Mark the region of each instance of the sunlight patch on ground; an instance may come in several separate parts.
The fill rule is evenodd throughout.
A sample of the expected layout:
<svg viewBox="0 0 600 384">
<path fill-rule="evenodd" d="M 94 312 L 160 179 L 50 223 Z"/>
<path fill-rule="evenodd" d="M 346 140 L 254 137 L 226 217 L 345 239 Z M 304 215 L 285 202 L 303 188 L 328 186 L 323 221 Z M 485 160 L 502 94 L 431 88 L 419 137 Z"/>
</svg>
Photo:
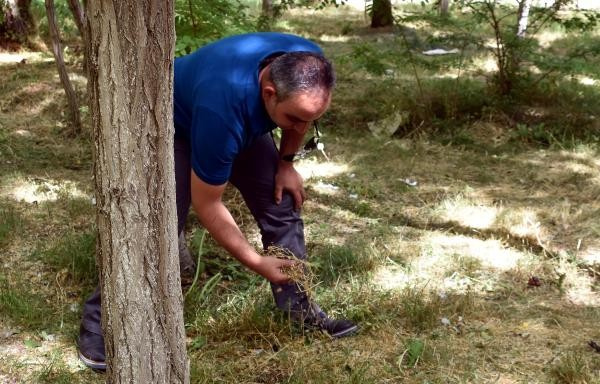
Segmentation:
<svg viewBox="0 0 600 384">
<path fill-rule="evenodd" d="M 561 261 L 556 271 L 559 274 L 564 274 L 565 278 L 564 277 L 565 298 L 572 304 L 584 306 L 600 306 L 600 295 L 594 288 L 594 277 L 591 276 L 584 271 L 579 270 L 578 266 L 566 261 Z"/>
<path fill-rule="evenodd" d="M 86 77 L 76 73 L 68 73 L 69 78 L 71 82 L 77 83 L 79 85 L 83 85 L 84 87 L 87 83 L 87 79 Z M 54 77 L 54 81 L 59 82 L 61 81 L 59 76 L 57 73 Z"/>
<path fill-rule="evenodd" d="M 341 35 L 337 36 L 329 35 L 321 35 L 318 39 L 324 42 L 335 42 L 339 43 L 340 42 L 344 43 L 354 39 L 354 37 L 350 36 L 345 36 Z"/>
<path fill-rule="evenodd" d="M 49 367 L 59 365 L 65 368 L 70 372 L 82 371 L 88 369 L 79 361 L 74 344 L 70 342 L 67 343 L 57 338 L 53 335 L 49 335 L 44 333 L 41 341 L 37 336 L 28 337 L 22 334 L 17 334 L 18 337 L 11 337 L 7 340 L 0 339 L 0 365 L 9 366 L 24 366 L 35 367 L 37 368 L 29 371 L 30 374 L 36 374 L 36 371 L 42 372 Z M 26 346 L 25 343 L 31 343 L 33 346 Z M 0 379 L 4 379 L 0 372 Z M 6 381 L 6 383 L 11 383 L 14 381 Z"/>
<path fill-rule="evenodd" d="M 445 200 L 440 204 L 440 208 L 442 211 L 442 216 L 445 220 L 457 222 L 464 226 L 480 229 L 490 228 L 495 222 L 499 212 L 499 208 L 480 205 L 475 205 L 471 202 L 459 197 L 454 199 Z"/>
<path fill-rule="evenodd" d="M 532 236 L 537 238 L 541 238 L 541 224 L 536 213 L 533 208 L 516 208 L 511 211 L 510 215 L 506 215 L 502 217 L 502 226 L 506 227 L 513 234 L 523 237 Z"/>
<path fill-rule="evenodd" d="M 420 240 L 424 245 L 420 254 L 415 257 L 406 267 L 398 265 L 388 265 L 380 269 L 373 278 L 374 283 L 384 289 L 394 289 L 406 287 L 408 283 L 423 282 L 431 289 L 436 289 L 444 291 L 463 291 L 471 287 L 476 287 L 480 289 L 491 289 L 495 283 L 498 273 L 515 269 L 524 258 L 524 254 L 515 250 L 505 248 L 499 240 L 481 240 L 463 236 L 455 236 L 438 233 L 433 233 Z"/>
<path fill-rule="evenodd" d="M 542 32 L 537 33 L 535 38 L 537 39 L 541 47 L 546 48 L 550 47 L 555 41 L 560 39 L 564 37 L 564 33 L 562 32 L 548 31 L 542 31 Z"/>
<path fill-rule="evenodd" d="M 587 249 L 579 254 L 579 258 L 588 264 L 592 265 L 596 264 L 600 265 L 600 248 L 592 247 L 588 249 Z"/>
<path fill-rule="evenodd" d="M 490 55 L 486 56 L 488 57 L 475 58 L 473 61 L 473 66 L 478 69 L 488 73 L 496 72 L 497 70 L 497 65 L 495 59 Z"/>
<path fill-rule="evenodd" d="M 598 84 L 598 80 L 585 76 L 577 76 L 576 78 L 580 84 L 592 86 Z"/>
<path fill-rule="evenodd" d="M 0 65 L 5 64 L 10 64 L 19 63 L 24 60 L 29 61 L 53 61 L 53 59 L 46 57 L 40 52 L 22 52 L 16 53 L 0 52 Z"/>
<path fill-rule="evenodd" d="M 314 157 L 300 162 L 295 167 L 305 181 L 311 178 L 330 178 L 348 172 L 349 168 L 347 164 L 333 162 L 331 161 L 325 161 L 320 157 L 323 156 L 317 153 L 318 159 Z"/>
<path fill-rule="evenodd" d="M 5 196 L 13 199 L 17 201 L 23 201 L 29 203 L 39 203 L 47 201 L 55 201 L 61 196 L 67 195 L 72 197 L 85 198 L 89 196 L 80 190 L 71 182 L 62 182 L 51 180 L 39 180 L 31 179 L 21 180 L 23 179 L 14 181 L 12 187 L 0 192 L 0 196 Z"/>
<path fill-rule="evenodd" d="M 435 247 L 445 254 L 458 255 L 465 256 L 481 262 L 481 266 L 495 269 L 499 271 L 506 271 L 515 268 L 519 260 L 523 257 L 523 253 L 504 248 L 499 240 L 481 240 L 463 236 L 451 236 L 440 234 L 434 234 L 426 240 Z"/>
</svg>

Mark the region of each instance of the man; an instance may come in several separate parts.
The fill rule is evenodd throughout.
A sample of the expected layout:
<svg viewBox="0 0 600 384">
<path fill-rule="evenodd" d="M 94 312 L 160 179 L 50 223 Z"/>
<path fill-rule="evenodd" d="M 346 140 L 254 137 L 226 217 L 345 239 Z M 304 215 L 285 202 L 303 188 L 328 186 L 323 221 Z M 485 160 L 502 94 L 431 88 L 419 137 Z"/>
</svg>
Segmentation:
<svg viewBox="0 0 600 384">
<path fill-rule="evenodd" d="M 294 155 L 298 150 L 305 134 L 316 120 L 328 109 L 335 80 L 332 67 L 316 44 L 300 37 L 277 33 L 255 33 L 230 37 L 208 45 L 189 55 L 176 59 L 174 69 L 174 112 L 175 136 L 174 140 L 178 229 L 181 234 L 191 202 L 200 221 L 218 243 L 243 264 L 271 282 L 276 305 L 300 325 L 324 331 L 335 337 L 346 336 L 356 331 L 358 327 L 349 320 L 332 320 L 294 284 L 281 269 L 293 261 L 259 255 L 245 238 L 222 201 L 222 196 L 228 182 L 232 183 L 241 193 L 260 229 L 264 248 L 274 245 L 291 250 L 297 258 L 306 259 L 303 224 L 299 211 L 305 199 L 302 179 L 293 166 Z M 79 342 L 80 357 L 85 364 L 96 369 L 105 369 L 104 346 L 100 324 L 100 293 L 98 288 L 85 304 Z M 276 126 L 282 129 L 281 148 L 277 149 L 270 133 Z"/>
</svg>

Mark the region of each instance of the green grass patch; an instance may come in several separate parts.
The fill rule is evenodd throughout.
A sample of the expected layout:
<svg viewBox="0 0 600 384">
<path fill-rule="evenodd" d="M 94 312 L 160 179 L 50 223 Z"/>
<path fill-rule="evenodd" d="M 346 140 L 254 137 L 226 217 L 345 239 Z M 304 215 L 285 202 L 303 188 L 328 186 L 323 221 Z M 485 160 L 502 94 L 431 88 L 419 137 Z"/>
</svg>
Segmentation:
<svg viewBox="0 0 600 384">
<path fill-rule="evenodd" d="M 582 351 L 570 351 L 561 355 L 556 363 L 550 368 L 550 373 L 554 383 L 559 384 L 592 383 L 596 382 L 597 378 L 596 374 L 600 371 L 600 362 L 596 359 L 591 359 L 588 354 L 587 354 Z"/>
<path fill-rule="evenodd" d="M 51 325 L 54 318 L 54 309 L 46 303 L 46 299 L 43 294 L 32 292 L 30 287 L 21 281 L 12 283 L 8 281 L 7 277 L 0 275 L 0 309 L 1 317 L 8 319 L 14 324 L 25 329 L 39 329 Z"/>
<path fill-rule="evenodd" d="M 16 234 L 22 229 L 24 224 L 23 219 L 21 215 L 12 205 L 0 203 L 0 248 L 6 247 L 14 236 Z"/>
<path fill-rule="evenodd" d="M 365 278 L 380 264 L 380 256 L 375 249 L 367 247 L 361 247 L 359 243 L 353 246 L 347 245 L 338 246 L 334 245 L 330 245 L 312 250 L 310 261 L 310 265 L 314 267 L 314 272 L 317 279 L 327 286 L 331 286 L 340 282 L 346 282 L 354 278 L 362 277 Z"/>
<path fill-rule="evenodd" d="M 32 257 L 46 264 L 56 271 L 62 271 L 66 272 L 69 283 L 75 285 L 92 285 L 96 284 L 97 278 L 97 273 L 95 265 L 96 237 L 95 231 L 87 232 L 72 232 L 66 233 L 62 236 L 53 244 L 47 248 L 40 245 L 38 249 L 33 253 Z"/>
</svg>

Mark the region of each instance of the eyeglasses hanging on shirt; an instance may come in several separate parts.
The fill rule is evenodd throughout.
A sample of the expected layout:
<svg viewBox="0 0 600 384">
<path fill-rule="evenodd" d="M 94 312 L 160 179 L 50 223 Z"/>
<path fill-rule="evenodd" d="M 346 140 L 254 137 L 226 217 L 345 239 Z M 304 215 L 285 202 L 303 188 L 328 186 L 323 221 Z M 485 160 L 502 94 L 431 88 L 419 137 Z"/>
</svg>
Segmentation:
<svg viewBox="0 0 600 384">
<path fill-rule="evenodd" d="M 318 126 L 318 122 L 315 120 L 313 123 L 314 131 L 314 135 L 306 143 L 301 150 L 295 153 L 282 156 L 281 159 L 290 162 L 306 157 L 310 153 L 316 149 L 320 151 L 329 162 L 329 159 L 324 150 L 324 144 L 320 142 L 320 134 Z"/>
</svg>

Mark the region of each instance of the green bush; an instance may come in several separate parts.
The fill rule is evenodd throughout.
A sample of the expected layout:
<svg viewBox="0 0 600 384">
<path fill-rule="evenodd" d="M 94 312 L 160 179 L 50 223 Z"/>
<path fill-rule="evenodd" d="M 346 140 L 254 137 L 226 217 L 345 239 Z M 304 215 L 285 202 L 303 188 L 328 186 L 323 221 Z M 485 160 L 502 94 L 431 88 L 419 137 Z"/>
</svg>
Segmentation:
<svg viewBox="0 0 600 384">
<path fill-rule="evenodd" d="M 256 29 L 254 19 L 249 15 L 248 7 L 237 0 L 201 0 L 197 1 L 177 0 L 175 4 L 175 25 L 177 38 L 175 48 L 175 55 L 179 56 L 191 53 L 200 47 L 210 42 L 226 36 L 252 31 Z"/>
</svg>

